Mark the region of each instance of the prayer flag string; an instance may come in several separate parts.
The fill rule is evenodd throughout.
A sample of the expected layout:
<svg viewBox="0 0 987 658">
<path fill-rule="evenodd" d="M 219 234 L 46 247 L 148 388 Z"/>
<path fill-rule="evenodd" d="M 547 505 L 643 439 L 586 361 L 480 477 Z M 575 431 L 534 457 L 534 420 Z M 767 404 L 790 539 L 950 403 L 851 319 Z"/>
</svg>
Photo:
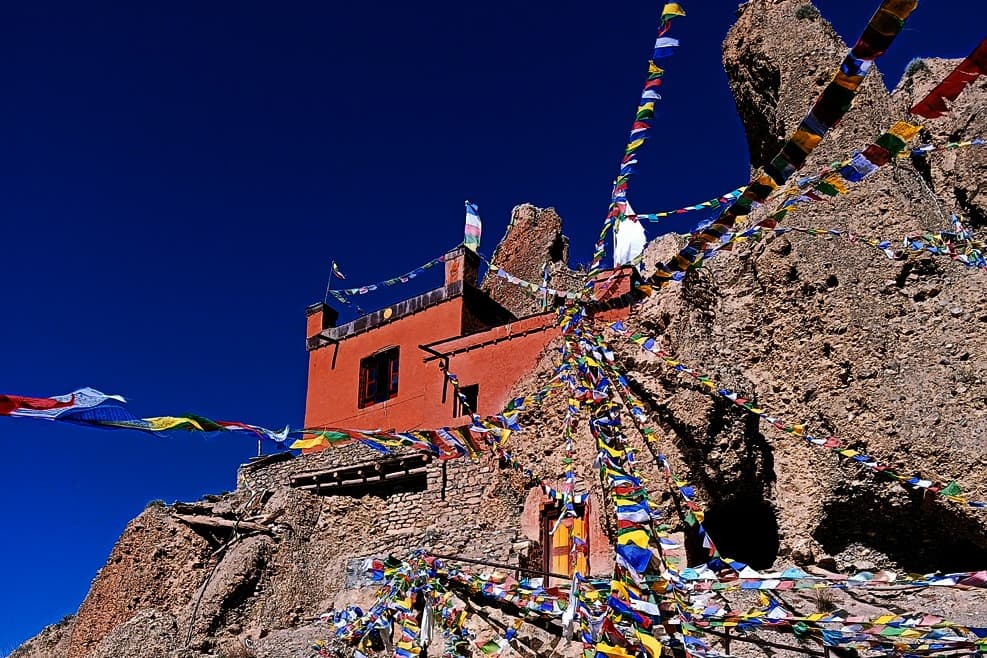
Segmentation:
<svg viewBox="0 0 987 658">
<path fill-rule="evenodd" d="M 678 41 L 665 36 L 669 29 L 674 18 L 685 16 L 685 12 L 678 3 L 667 3 L 663 8 L 659 23 L 655 45 L 648 66 L 648 72 L 629 138 L 612 191 L 610 206 L 596 243 L 588 276 L 589 286 L 592 286 L 593 276 L 600 272 L 605 252 L 606 237 L 626 209 L 628 183 L 637 163 L 637 152 L 645 142 L 655 117 L 655 103 L 662 99 L 657 89 L 661 88 L 664 71 L 656 62 L 672 55 L 678 46 Z"/>
</svg>

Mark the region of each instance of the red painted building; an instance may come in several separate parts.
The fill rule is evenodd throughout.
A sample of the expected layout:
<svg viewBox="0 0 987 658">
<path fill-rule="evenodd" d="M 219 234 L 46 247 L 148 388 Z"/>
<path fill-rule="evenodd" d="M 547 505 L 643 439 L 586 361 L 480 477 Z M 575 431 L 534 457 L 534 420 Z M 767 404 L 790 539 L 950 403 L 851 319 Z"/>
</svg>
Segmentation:
<svg viewBox="0 0 987 658">
<path fill-rule="evenodd" d="M 518 319 L 478 287 L 479 257 L 461 246 L 446 255 L 444 286 L 337 326 L 337 312 L 321 302 L 307 309 L 307 343 L 309 362 L 305 426 L 311 428 L 377 429 L 403 431 L 469 424 L 466 415 L 440 367 L 444 366 L 458 377 L 463 392 L 479 415 L 499 414 L 510 399 L 516 383 L 533 368 L 549 342 L 560 334 L 554 310 Z M 590 567 L 610 568 L 610 547 L 592 508 L 575 524 L 590 542 Z M 552 504 L 539 490 L 532 490 L 525 505 L 522 530 L 538 541 Z M 629 290 L 630 269 L 603 274 L 605 297 L 617 296 Z M 558 551 L 549 546 L 546 570 L 560 570 Z M 627 316 L 626 309 L 604 313 L 604 320 Z M 556 540 L 568 547 L 568 538 L 559 533 Z"/>
<path fill-rule="evenodd" d="M 324 304 L 313 305 L 306 311 L 309 363 L 305 427 L 333 427 L 406 430 L 466 424 L 455 420 L 462 412 L 439 366 L 444 364 L 457 376 L 466 396 L 476 403 L 476 412 L 484 416 L 501 412 L 515 384 L 533 367 L 544 348 L 558 334 L 554 310 L 518 319 L 477 287 L 479 259 L 473 252 L 461 247 L 446 255 L 444 286 L 361 317 L 336 327 L 337 312 Z M 619 270 L 608 288 L 608 295 L 621 295 L 629 284 L 629 272 Z M 617 318 L 627 311 L 615 311 Z"/>
</svg>

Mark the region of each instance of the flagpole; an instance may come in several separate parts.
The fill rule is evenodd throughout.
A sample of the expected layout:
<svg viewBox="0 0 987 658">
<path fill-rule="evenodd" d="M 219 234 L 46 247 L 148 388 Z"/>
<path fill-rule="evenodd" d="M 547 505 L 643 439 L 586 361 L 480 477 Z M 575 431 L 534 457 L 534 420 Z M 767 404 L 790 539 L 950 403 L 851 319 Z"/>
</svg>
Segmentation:
<svg viewBox="0 0 987 658">
<path fill-rule="evenodd" d="M 328 305 L 328 299 L 334 274 L 334 269 L 331 264 L 330 270 L 330 274 L 328 279 L 326 291 L 324 299 L 324 305 Z M 331 262 L 334 263 L 334 261 Z"/>
</svg>

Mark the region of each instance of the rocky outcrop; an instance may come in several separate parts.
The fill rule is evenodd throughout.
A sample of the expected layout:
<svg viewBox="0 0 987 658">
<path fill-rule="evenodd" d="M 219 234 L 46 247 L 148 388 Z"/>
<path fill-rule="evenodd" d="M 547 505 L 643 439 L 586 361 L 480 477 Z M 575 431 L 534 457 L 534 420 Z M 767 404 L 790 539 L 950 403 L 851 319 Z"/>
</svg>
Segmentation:
<svg viewBox="0 0 987 658">
<path fill-rule="evenodd" d="M 56 623 L 46 627 L 39 634 L 27 641 L 11 653 L 7 658 L 47 658 L 51 656 L 58 656 L 67 655 L 68 643 L 75 615 L 67 617 Z"/>
<path fill-rule="evenodd" d="M 764 166 L 778 151 L 785 138 L 793 133 L 818 95 L 829 82 L 833 72 L 847 52 L 847 47 L 832 27 L 808 0 L 749 0 L 738 9 L 738 17 L 723 43 L 723 61 L 738 112 L 746 131 L 752 167 Z M 858 93 L 854 109 L 820 145 L 815 154 L 825 163 L 843 157 L 842 143 L 864 143 L 876 136 L 871 116 L 891 116 L 892 105 L 880 71 L 872 71 Z"/>
<path fill-rule="evenodd" d="M 93 658 L 118 658 L 121 654 L 121 647 L 126 647 L 127 658 L 160 658 L 174 654 L 174 648 L 180 645 L 179 627 L 175 618 L 169 614 L 151 608 L 142 610 L 126 621 L 116 626 L 103 638 L 89 655 Z"/>
<path fill-rule="evenodd" d="M 172 517 L 168 509 L 159 504 L 151 504 L 143 513 L 128 524 L 105 565 L 94 580 L 88 595 L 81 605 L 72 628 L 68 648 L 69 656 L 88 656 L 112 630 L 143 610 L 154 609 L 170 614 L 180 614 L 187 606 L 206 569 L 211 551 L 210 541 Z"/>
<path fill-rule="evenodd" d="M 930 194 L 934 194 L 944 213 L 949 214 L 958 213 L 974 227 L 987 227 L 987 172 L 983 165 L 984 161 L 980 148 L 948 151 L 930 159 L 914 159 L 913 163 L 927 185 Z M 951 111 L 938 119 L 921 121 L 925 127 L 923 138 L 938 143 L 966 140 L 987 135 L 987 79 L 981 77 L 950 104 Z M 911 64 L 891 97 L 900 113 L 905 111 L 923 98 L 958 64 L 959 60 L 919 59 Z"/>
<path fill-rule="evenodd" d="M 541 209 L 529 204 L 522 204 L 513 209 L 506 234 L 494 252 L 492 262 L 509 273 L 524 280 L 542 285 L 545 267 L 548 275 L 547 286 L 555 289 L 575 291 L 580 289 L 580 277 L 568 268 L 568 238 L 562 234 L 562 219 L 553 208 Z M 524 317 L 542 311 L 544 300 L 536 295 L 504 281 L 488 272 L 480 287 L 495 300 L 518 317 Z"/>
<path fill-rule="evenodd" d="M 662 337 L 662 347 L 778 416 L 800 422 L 816 436 L 838 436 L 851 448 L 877 456 L 910 476 L 915 470 L 961 481 L 972 498 L 987 495 L 987 456 L 982 439 L 987 433 L 987 401 L 982 357 L 987 356 L 984 274 L 931 255 L 896 263 L 863 245 L 790 233 L 724 253 L 641 306 L 636 327 Z M 847 568 L 860 561 L 918 570 L 980 568 L 987 563 L 987 521 L 982 513 L 905 492 L 790 436 L 765 427 L 722 398 L 712 398 L 632 346 L 621 348 L 637 386 L 652 402 L 682 468 L 696 480 L 707 497 L 709 529 L 724 550 L 759 567 L 782 561 Z M 724 61 L 747 130 L 754 165 L 771 157 L 780 137 L 795 127 L 821 86 L 805 85 L 806 79 L 826 82 L 847 49 L 827 24 L 800 3 L 755 1 L 746 4 L 724 45 Z M 802 205 L 784 221 L 802 227 L 835 228 L 900 242 L 907 233 L 948 229 L 951 212 L 980 224 L 985 152 L 971 148 L 896 162 L 828 202 Z M 831 132 L 803 169 L 809 174 L 864 147 L 898 119 L 958 62 L 928 61 L 908 74 L 892 95 L 877 76 L 869 79 L 846 121 Z M 955 101 L 957 111 L 936 121 L 923 121 L 923 137 L 939 143 L 984 135 L 985 84 L 980 82 Z M 682 246 L 670 235 L 650 245 L 644 262 L 666 258 Z M 799 39 L 778 39 L 798 28 Z"/>
</svg>

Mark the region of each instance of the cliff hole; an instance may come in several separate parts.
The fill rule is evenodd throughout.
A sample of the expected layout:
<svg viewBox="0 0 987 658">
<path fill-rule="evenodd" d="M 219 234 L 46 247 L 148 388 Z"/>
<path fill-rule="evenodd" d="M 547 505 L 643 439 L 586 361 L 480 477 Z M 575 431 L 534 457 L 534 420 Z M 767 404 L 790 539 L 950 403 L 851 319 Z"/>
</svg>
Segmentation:
<svg viewBox="0 0 987 658">
<path fill-rule="evenodd" d="M 917 573 L 928 573 L 933 571 L 952 572 L 982 569 L 987 562 L 987 537 L 973 520 L 934 502 L 925 502 L 916 498 L 913 505 L 894 505 L 879 496 L 845 496 L 826 505 L 822 520 L 812 536 L 831 555 L 838 556 L 845 553 L 848 559 L 862 546 L 879 552 L 906 570 Z"/>
<path fill-rule="evenodd" d="M 771 567 L 777 558 L 780 545 L 778 522 L 773 508 L 766 500 L 753 495 L 745 495 L 711 504 L 705 514 L 704 527 L 722 555 L 741 561 L 756 569 L 766 569 Z M 702 547 L 700 538 L 695 532 L 687 537 L 686 548 L 691 565 L 709 560 L 707 549 Z"/>
</svg>

